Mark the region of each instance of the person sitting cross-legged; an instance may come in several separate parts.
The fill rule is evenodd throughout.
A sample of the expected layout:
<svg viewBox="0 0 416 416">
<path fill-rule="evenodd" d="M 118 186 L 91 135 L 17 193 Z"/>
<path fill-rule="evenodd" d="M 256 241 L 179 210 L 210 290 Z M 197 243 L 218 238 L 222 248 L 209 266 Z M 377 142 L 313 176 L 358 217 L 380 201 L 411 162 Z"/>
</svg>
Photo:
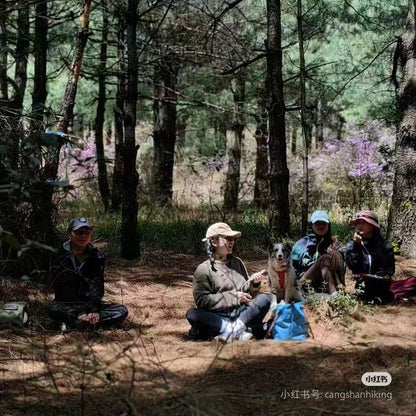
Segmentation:
<svg viewBox="0 0 416 416">
<path fill-rule="evenodd" d="M 192 308 L 187 311 L 186 317 L 191 326 L 187 339 L 208 339 L 214 337 L 218 340 L 225 343 L 250 340 L 254 335 L 258 338 L 264 337 L 265 333 L 262 321 L 270 306 L 270 297 L 266 294 L 259 294 L 260 284 L 265 271 L 258 272 L 249 277 L 246 269 L 241 259 L 232 255 L 235 241 L 242 234 L 238 231 L 233 231 L 227 223 L 215 223 L 208 228 L 204 239 L 210 258 L 199 265 L 194 273 L 193 286 L 193 292 L 196 308 Z"/>
<path fill-rule="evenodd" d="M 381 235 L 379 222 L 377 214 L 368 210 L 362 210 L 357 213 L 355 219 L 350 223 L 355 229 L 352 241 L 347 242 L 346 256 L 347 264 L 351 270 L 356 281 L 356 288 L 360 297 L 367 303 L 376 304 L 387 304 L 393 300 L 393 293 L 389 290 L 395 270 L 395 260 L 393 246 Z"/>
<path fill-rule="evenodd" d="M 126 305 L 102 302 L 102 298 L 104 294 L 104 278 L 105 256 L 91 244 L 92 226 L 88 219 L 80 217 L 70 220 L 68 227 L 69 238 L 58 251 L 51 267 L 51 282 L 55 297 L 49 309 L 49 317 L 60 324 L 62 329 L 78 329 L 118 327 L 128 315 Z"/>
</svg>

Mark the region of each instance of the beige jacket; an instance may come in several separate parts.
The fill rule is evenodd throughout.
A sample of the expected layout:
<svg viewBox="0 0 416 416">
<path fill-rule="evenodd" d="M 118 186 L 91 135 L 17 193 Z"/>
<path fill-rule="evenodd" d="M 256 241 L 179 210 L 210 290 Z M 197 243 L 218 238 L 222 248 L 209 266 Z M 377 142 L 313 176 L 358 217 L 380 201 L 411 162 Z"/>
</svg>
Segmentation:
<svg viewBox="0 0 416 416">
<path fill-rule="evenodd" d="M 241 259 L 232 256 L 227 263 L 215 261 L 215 267 L 216 271 L 212 270 L 212 266 L 209 259 L 199 265 L 194 273 L 193 284 L 193 293 L 195 302 L 197 307 L 213 311 L 213 312 L 226 311 L 234 308 L 240 305 L 237 296 L 237 291 L 249 293 L 253 298 L 260 289 L 260 283 L 254 284 L 249 279 L 247 271 Z"/>
</svg>

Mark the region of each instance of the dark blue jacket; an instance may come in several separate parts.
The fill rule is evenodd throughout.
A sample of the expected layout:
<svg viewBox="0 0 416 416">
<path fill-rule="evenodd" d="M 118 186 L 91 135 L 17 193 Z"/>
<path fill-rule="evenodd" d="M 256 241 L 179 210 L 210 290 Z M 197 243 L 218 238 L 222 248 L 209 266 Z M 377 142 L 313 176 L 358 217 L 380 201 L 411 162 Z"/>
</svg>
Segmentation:
<svg viewBox="0 0 416 416">
<path fill-rule="evenodd" d="M 347 243 L 346 254 L 346 259 L 348 267 L 351 269 L 353 274 L 365 273 L 366 274 L 373 274 L 383 276 L 388 275 L 392 277 L 395 271 L 395 262 L 394 253 L 392 245 L 383 238 L 379 232 L 376 232 L 369 240 L 363 240 L 363 244 L 358 244 L 351 241 Z"/>
<path fill-rule="evenodd" d="M 90 244 L 85 251 L 86 257 L 80 264 L 71 250 L 70 242 L 68 240 L 58 251 L 57 256 L 51 267 L 51 272 L 52 286 L 55 291 L 55 302 L 76 303 L 84 303 L 87 312 L 96 312 L 99 305 L 104 294 L 104 278 L 105 256 Z"/>
<path fill-rule="evenodd" d="M 316 262 L 320 255 L 325 254 L 329 245 L 327 241 L 325 241 L 324 237 L 318 237 L 310 228 L 307 235 L 296 242 L 292 250 L 291 257 L 292 263 L 295 269 L 296 273 L 298 279 Z"/>
</svg>

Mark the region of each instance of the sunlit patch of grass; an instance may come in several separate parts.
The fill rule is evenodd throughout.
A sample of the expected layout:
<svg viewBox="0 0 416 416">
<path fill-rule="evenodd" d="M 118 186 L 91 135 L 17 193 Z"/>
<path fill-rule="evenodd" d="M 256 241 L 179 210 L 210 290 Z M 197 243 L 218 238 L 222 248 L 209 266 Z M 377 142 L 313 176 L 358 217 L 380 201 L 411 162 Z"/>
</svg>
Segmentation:
<svg viewBox="0 0 416 416">
<path fill-rule="evenodd" d="M 219 207 L 203 206 L 196 208 L 172 205 L 168 207 L 162 207 L 150 206 L 140 207 L 138 215 L 138 229 L 142 251 L 163 250 L 186 254 L 204 255 L 204 244 L 201 240 L 204 236 L 209 225 L 216 222 L 226 222 L 234 229 L 242 232 L 242 236 L 238 241 L 236 247 L 236 253 L 241 256 L 250 257 L 267 254 L 269 243 L 274 241 L 270 234 L 268 212 L 256 209 L 250 206 L 244 206 L 242 210 L 235 213 L 224 214 Z M 94 225 L 94 242 L 107 242 L 107 250 L 116 254 L 119 250 L 119 244 L 121 224 L 121 212 L 105 213 L 99 203 L 91 203 L 80 199 L 78 204 L 70 203 L 62 211 L 61 231 L 65 232 L 68 221 L 72 218 L 78 216 L 87 216 Z M 332 223 L 333 234 L 337 234 L 341 242 L 345 243 L 349 238 L 351 231 L 349 224 Z M 294 244 L 300 236 L 299 224 L 295 223 L 285 241 Z"/>
</svg>

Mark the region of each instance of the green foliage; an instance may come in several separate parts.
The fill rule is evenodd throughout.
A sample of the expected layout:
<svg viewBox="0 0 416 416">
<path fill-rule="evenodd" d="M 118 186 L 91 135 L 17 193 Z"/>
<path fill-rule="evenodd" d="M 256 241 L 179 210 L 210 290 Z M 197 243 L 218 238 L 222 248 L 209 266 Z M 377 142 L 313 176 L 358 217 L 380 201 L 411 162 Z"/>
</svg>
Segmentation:
<svg viewBox="0 0 416 416">
<path fill-rule="evenodd" d="M 149 206 L 141 208 L 138 218 L 138 227 L 143 252 L 158 250 L 164 250 L 177 253 L 200 255 L 205 255 L 205 248 L 202 240 L 209 225 L 216 222 L 224 221 L 220 213 L 204 206 L 194 209 L 175 206 L 165 208 Z M 245 259 L 262 257 L 267 258 L 270 241 L 268 213 L 257 209 L 247 207 L 244 211 L 228 215 L 225 220 L 232 228 L 242 232 L 242 237 L 236 242 L 235 253 Z M 60 228 L 64 236 L 68 220 L 79 215 L 88 217 L 94 226 L 94 242 L 99 244 L 107 243 L 106 251 L 115 254 L 119 252 L 120 220 L 120 213 L 104 213 L 99 203 L 79 199 L 70 203 L 66 202 L 63 207 L 63 216 Z M 337 235 L 341 243 L 344 244 L 351 239 L 352 232 L 349 223 L 331 222 L 333 234 Z M 301 237 L 300 228 L 295 225 L 286 240 L 292 245 Z"/>
<path fill-rule="evenodd" d="M 369 312 L 369 308 L 360 302 L 357 296 L 360 294 L 360 289 L 357 289 L 354 294 L 348 294 L 345 290 L 345 286 L 341 285 L 338 286 L 338 296 L 331 298 L 327 293 L 316 293 L 312 287 L 308 284 L 308 304 L 311 310 L 323 317 L 325 317 L 335 321 L 340 324 L 347 326 L 352 324 L 356 321 L 362 320 L 362 314 Z"/>
</svg>

